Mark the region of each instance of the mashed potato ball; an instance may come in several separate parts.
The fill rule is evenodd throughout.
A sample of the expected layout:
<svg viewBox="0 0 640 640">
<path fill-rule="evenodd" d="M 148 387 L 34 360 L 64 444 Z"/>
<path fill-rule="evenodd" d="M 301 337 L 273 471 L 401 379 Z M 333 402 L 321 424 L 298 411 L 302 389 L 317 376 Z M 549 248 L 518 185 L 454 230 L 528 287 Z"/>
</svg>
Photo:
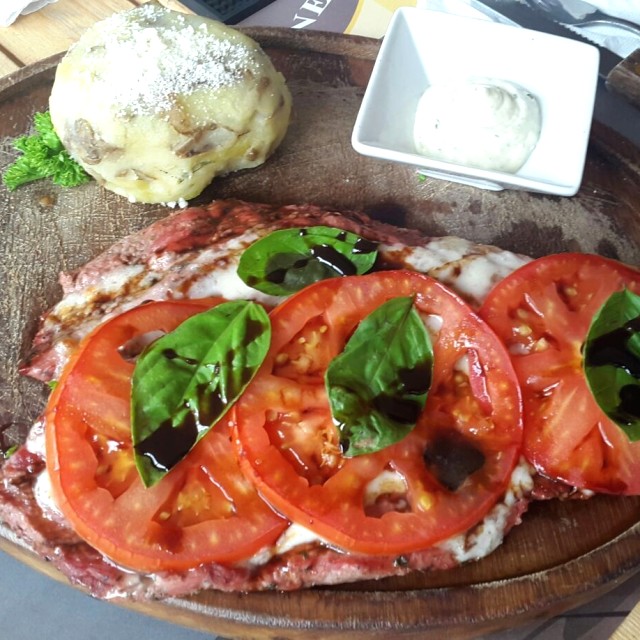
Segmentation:
<svg viewBox="0 0 640 640">
<path fill-rule="evenodd" d="M 50 98 L 50 110 L 53 126 L 70 154 L 103 186 L 134 201 L 151 203 L 184 201 L 196 196 L 218 175 L 260 165 L 270 156 L 284 137 L 290 119 L 291 97 L 283 78 L 257 43 L 247 36 L 216 21 L 172 11 L 157 5 L 145 5 L 98 22 L 72 47 L 59 64 Z"/>
</svg>

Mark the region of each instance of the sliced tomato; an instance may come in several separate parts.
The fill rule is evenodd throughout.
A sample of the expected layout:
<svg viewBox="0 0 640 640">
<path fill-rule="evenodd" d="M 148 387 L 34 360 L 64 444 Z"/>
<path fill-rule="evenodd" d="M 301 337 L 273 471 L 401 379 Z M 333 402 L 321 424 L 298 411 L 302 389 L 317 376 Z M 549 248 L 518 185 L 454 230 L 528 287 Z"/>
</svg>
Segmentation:
<svg viewBox="0 0 640 640">
<path fill-rule="evenodd" d="M 619 494 L 636 494 L 640 492 L 640 442 L 631 443 L 622 431 L 599 408 L 588 387 L 582 366 L 582 348 L 593 316 L 611 294 L 626 287 L 640 293 L 640 273 L 620 263 L 594 255 L 568 253 L 544 257 L 527 264 L 498 284 L 490 293 L 480 311 L 481 316 L 492 326 L 509 350 L 523 391 L 525 439 L 525 455 L 540 473 L 582 489 Z"/>
<path fill-rule="evenodd" d="M 293 296 L 272 312 L 272 348 L 263 366 L 232 412 L 241 466 L 267 500 L 290 519 L 305 526 L 333 544 L 347 550 L 371 554 L 397 554 L 422 549 L 477 524 L 503 494 L 520 453 L 522 434 L 519 388 L 506 350 L 485 323 L 455 294 L 431 278 L 413 272 L 391 271 L 319 282 Z M 434 345 L 434 373 L 426 405 L 414 430 L 403 440 L 376 453 L 349 458 L 341 454 L 338 432 L 332 420 L 323 375 L 361 320 L 386 301 L 397 296 L 414 296 L 415 305 L 431 332 Z"/>
<path fill-rule="evenodd" d="M 265 545 L 274 541 L 288 524 L 266 505 L 240 471 L 230 439 L 228 423 L 222 420 L 155 486 L 145 489 L 135 467 L 129 422 L 130 383 L 134 365 L 125 353 L 138 351 L 145 341 L 172 330 L 189 317 L 211 306 L 211 301 L 176 301 L 145 304 L 108 321 L 85 339 L 63 373 L 49 401 L 45 415 L 47 465 L 56 502 L 77 533 L 91 545 L 121 565 L 143 571 L 190 568 L 206 562 L 233 562 L 247 558 Z"/>
</svg>

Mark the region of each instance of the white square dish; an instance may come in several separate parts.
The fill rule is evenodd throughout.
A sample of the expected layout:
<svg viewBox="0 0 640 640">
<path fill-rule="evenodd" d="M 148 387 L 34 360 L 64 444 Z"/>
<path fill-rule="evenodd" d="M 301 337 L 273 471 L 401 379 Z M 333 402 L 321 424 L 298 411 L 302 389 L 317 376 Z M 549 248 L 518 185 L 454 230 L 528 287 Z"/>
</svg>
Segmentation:
<svg viewBox="0 0 640 640">
<path fill-rule="evenodd" d="M 578 192 L 582 179 L 596 93 L 599 53 L 595 46 L 527 29 L 423 9 L 401 8 L 395 12 L 382 44 L 353 129 L 352 143 L 355 150 L 364 155 L 413 165 L 425 175 L 494 190 L 508 188 L 570 196 Z M 420 97 L 430 84 L 478 77 L 488 78 L 515 83 L 533 94 L 539 102 L 542 120 L 539 140 L 525 164 L 515 173 L 481 169 L 427 158 L 416 151 L 413 136 L 415 113 Z"/>
</svg>

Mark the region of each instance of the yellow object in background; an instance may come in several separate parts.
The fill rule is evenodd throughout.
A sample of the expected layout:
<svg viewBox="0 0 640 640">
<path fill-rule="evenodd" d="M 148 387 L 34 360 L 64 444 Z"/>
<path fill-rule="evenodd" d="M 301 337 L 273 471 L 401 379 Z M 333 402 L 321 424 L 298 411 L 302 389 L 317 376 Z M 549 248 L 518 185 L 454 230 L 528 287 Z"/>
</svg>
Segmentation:
<svg viewBox="0 0 640 640">
<path fill-rule="evenodd" d="M 344 32 L 348 34 L 365 36 L 377 38 L 381 38 L 385 33 L 390 20 L 396 9 L 403 7 L 415 7 L 418 0 L 359 0 L 354 12 L 353 17 Z"/>
</svg>

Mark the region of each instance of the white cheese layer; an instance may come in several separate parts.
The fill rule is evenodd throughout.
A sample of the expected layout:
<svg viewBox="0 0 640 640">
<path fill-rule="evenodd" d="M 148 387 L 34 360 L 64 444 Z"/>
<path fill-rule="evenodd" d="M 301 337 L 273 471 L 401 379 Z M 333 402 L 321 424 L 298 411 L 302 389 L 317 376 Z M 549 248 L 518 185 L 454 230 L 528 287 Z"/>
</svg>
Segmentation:
<svg viewBox="0 0 640 640">
<path fill-rule="evenodd" d="M 504 495 L 478 524 L 469 530 L 451 537 L 437 544 L 436 547 L 450 553 L 460 563 L 481 559 L 495 550 L 503 540 L 509 524 L 509 519 L 517 501 L 529 495 L 533 488 L 535 471 L 522 457 L 511 474 L 509 485 Z M 312 544 L 337 548 L 305 527 L 293 522 L 279 538 L 273 547 L 263 549 L 247 562 L 248 566 L 259 566 L 278 556 L 300 547 Z M 391 471 L 385 471 L 368 485 L 364 501 L 369 504 L 373 503 L 377 497 L 395 491 L 402 492 L 406 487 L 405 480 L 398 474 Z"/>
<path fill-rule="evenodd" d="M 472 304 L 478 306 L 482 303 L 493 286 L 516 269 L 528 262 L 530 258 L 512 252 L 474 243 L 464 239 L 450 236 L 431 239 L 425 246 L 409 247 L 402 245 L 380 245 L 380 253 L 391 261 L 416 271 L 427 274 L 448 286 Z"/>
<path fill-rule="evenodd" d="M 440 543 L 438 547 L 450 552 L 458 562 L 462 563 L 483 558 L 495 550 L 502 542 L 509 523 L 509 518 L 516 502 L 530 494 L 533 489 L 535 471 L 527 462 L 523 457 L 513 471 L 508 488 L 503 497 L 489 512 L 480 523 L 467 532 L 454 536 Z"/>
<path fill-rule="evenodd" d="M 89 263 L 93 267 L 80 272 L 77 277 L 63 276 L 61 280 L 65 295 L 45 318 L 42 331 L 51 335 L 53 350 L 57 353 L 55 377 L 59 375 L 64 364 L 79 341 L 98 325 L 117 314 L 149 301 L 191 298 L 220 297 L 230 300 L 247 299 L 270 305 L 277 305 L 283 298 L 268 296 L 246 285 L 237 275 L 237 267 L 243 250 L 267 232 L 253 229 L 220 243 L 209 249 L 183 254 L 165 251 L 150 255 L 144 264 L 124 265 L 105 258 L 105 262 Z M 423 246 L 414 247 L 398 244 L 380 244 L 379 251 L 383 261 L 398 268 L 412 269 L 438 279 L 475 306 L 480 305 L 493 285 L 530 259 L 497 248 L 475 244 L 457 237 L 441 237 L 430 240 Z"/>
<path fill-rule="evenodd" d="M 203 250 L 194 258 L 184 261 L 178 255 L 166 252 L 151 258 L 146 265 L 122 265 L 96 277 L 84 277 L 81 281 L 65 285 L 65 297 L 53 308 L 54 323 L 63 323 L 74 316 L 89 316 L 98 300 L 103 305 L 105 298 L 112 299 L 119 312 L 138 304 L 143 300 L 156 300 L 218 296 L 230 299 L 250 299 L 272 304 L 279 302 L 279 298 L 265 295 L 246 285 L 237 275 L 237 266 L 242 252 L 263 234 L 248 231 L 211 248 Z M 425 246 L 409 247 L 402 245 L 380 245 L 379 249 L 383 258 L 394 264 L 428 274 L 442 281 L 462 295 L 480 303 L 495 283 L 526 262 L 527 258 L 505 251 L 488 248 L 454 237 L 444 237 L 431 240 Z M 103 308 L 99 316 L 101 321 L 105 319 Z"/>
</svg>

